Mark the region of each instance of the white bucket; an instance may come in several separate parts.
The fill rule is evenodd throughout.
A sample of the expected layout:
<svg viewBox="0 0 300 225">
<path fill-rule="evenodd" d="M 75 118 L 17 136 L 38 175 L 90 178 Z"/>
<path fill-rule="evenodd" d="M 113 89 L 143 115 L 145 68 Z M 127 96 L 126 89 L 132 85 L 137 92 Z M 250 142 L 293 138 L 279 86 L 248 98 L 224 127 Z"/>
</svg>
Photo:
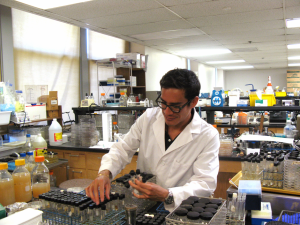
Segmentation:
<svg viewBox="0 0 300 225">
<path fill-rule="evenodd" d="M 11 111 L 1 111 L 0 114 L 0 125 L 8 125 L 10 122 Z"/>
</svg>

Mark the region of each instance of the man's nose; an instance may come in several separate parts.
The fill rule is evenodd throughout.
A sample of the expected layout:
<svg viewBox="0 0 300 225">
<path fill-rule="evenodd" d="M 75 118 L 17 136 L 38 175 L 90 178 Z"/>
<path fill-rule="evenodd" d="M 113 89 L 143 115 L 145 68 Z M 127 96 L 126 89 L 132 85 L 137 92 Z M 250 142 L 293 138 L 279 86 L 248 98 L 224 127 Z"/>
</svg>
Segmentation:
<svg viewBox="0 0 300 225">
<path fill-rule="evenodd" d="M 167 105 L 167 108 L 165 110 L 165 114 L 166 114 L 170 115 L 174 113 Z"/>
</svg>

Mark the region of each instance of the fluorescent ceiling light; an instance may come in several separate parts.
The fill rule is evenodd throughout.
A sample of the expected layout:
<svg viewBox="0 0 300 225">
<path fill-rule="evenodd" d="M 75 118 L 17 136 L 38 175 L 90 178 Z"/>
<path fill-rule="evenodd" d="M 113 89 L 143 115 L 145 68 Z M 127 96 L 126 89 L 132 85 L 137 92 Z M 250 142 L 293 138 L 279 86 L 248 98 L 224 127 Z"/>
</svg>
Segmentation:
<svg viewBox="0 0 300 225">
<path fill-rule="evenodd" d="M 224 61 L 209 61 L 205 63 L 210 64 L 225 64 L 234 63 L 238 63 L 245 62 L 245 60 L 226 60 Z"/>
<path fill-rule="evenodd" d="M 300 18 L 294 18 L 292 19 L 286 19 L 286 27 L 289 28 L 295 28 L 300 27 Z"/>
<path fill-rule="evenodd" d="M 300 44 L 288 44 L 287 47 L 289 49 L 299 49 L 300 48 Z"/>
<path fill-rule="evenodd" d="M 300 56 L 291 56 L 293 57 L 288 57 L 288 60 L 299 60 L 300 58 Z"/>
<path fill-rule="evenodd" d="M 293 66 L 300 66 L 300 63 L 296 63 L 292 64 L 289 64 L 287 65 L 292 67 Z"/>
<path fill-rule="evenodd" d="M 183 51 L 177 52 L 177 54 L 182 55 L 184 55 L 188 57 L 194 57 L 209 56 L 214 55 L 227 54 L 232 52 L 228 49 L 201 49 L 199 50 L 195 50 Z"/>
<path fill-rule="evenodd" d="M 90 0 L 17 0 L 15 1 L 21 2 L 28 5 L 42 9 L 47 9 L 59 7 L 69 5 L 75 4 L 83 2 L 92 1 Z"/>
<path fill-rule="evenodd" d="M 225 67 L 221 67 L 221 69 L 226 69 L 224 70 L 229 69 L 242 69 L 255 68 L 252 66 L 227 66 Z"/>
</svg>

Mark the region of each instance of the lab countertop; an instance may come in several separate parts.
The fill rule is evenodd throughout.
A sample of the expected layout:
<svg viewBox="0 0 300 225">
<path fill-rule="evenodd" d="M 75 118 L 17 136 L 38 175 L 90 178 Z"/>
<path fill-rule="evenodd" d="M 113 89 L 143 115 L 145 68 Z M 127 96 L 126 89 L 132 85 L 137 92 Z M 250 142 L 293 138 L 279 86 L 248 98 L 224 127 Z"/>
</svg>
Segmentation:
<svg viewBox="0 0 300 225">
<path fill-rule="evenodd" d="M 70 142 L 68 142 L 58 146 L 52 146 L 48 144 L 48 150 L 54 149 L 63 150 L 81 151 L 90 152 L 108 153 L 109 152 L 109 148 L 100 148 L 102 147 L 96 148 L 94 147 L 92 148 L 80 146 L 75 146 Z M 241 159 L 240 157 L 228 156 L 219 156 L 219 160 L 230 161 L 241 161 Z M 136 152 L 135 155 L 138 155 L 138 152 Z"/>
</svg>

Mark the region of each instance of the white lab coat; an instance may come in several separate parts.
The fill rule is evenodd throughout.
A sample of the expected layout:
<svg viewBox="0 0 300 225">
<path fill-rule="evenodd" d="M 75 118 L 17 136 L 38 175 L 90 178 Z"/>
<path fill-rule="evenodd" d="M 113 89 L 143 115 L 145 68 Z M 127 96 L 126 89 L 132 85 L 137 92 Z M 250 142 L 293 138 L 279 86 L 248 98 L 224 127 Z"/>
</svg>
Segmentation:
<svg viewBox="0 0 300 225">
<path fill-rule="evenodd" d="M 207 197 L 211 195 L 216 188 L 219 165 L 218 153 L 220 144 L 219 141 L 219 134 L 217 130 L 209 124 L 200 118 L 196 111 L 192 120 L 178 136 L 165 152 L 165 120 L 160 108 L 152 108 L 147 110 L 132 126 L 130 130 L 121 141 L 114 144 L 111 148 L 108 154 L 104 155 L 102 159 L 99 171 L 107 169 L 111 172 L 114 178 L 126 165 L 130 163 L 135 152 L 139 148 L 137 167 L 142 172 L 153 173 L 156 177 L 157 184 L 165 188 L 170 188 L 174 197 L 174 204 L 170 205 L 165 204 L 165 208 L 170 211 L 182 203 L 182 201 L 190 196 L 198 196 Z"/>
</svg>

